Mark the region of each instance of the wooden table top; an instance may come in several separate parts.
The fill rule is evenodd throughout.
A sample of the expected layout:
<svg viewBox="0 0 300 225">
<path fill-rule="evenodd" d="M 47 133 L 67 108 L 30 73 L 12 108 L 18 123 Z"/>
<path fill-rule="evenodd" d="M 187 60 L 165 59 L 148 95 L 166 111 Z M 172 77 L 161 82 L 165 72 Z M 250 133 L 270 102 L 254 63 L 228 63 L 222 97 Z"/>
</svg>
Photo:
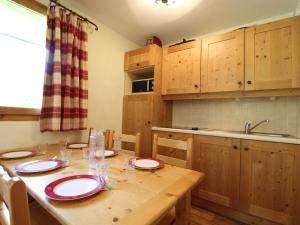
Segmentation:
<svg viewBox="0 0 300 225">
<path fill-rule="evenodd" d="M 49 145 L 48 155 L 36 156 L 22 159 L 12 160 L 1 160 L 1 164 L 7 169 L 9 173 L 20 177 L 26 184 L 28 191 L 33 198 L 37 201 L 61 223 L 65 225 L 80 225 L 84 224 L 93 225 L 123 224 L 134 225 L 146 225 L 155 223 L 159 218 L 175 205 L 178 200 L 194 187 L 203 179 L 204 175 L 199 172 L 168 165 L 162 169 L 155 171 L 141 171 L 137 170 L 129 171 L 125 169 L 125 164 L 132 156 L 122 153 L 114 157 L 105 159 L 111 166 L 109 173 L 109 177 L 114 183 L 113 189 L 108 191 L 103 191 L 89 198 L 81 200 L 66 202 L 61 202 L 48 199 L 44 193 L 44 189 L 48 184 L 57 179 L 71 175 L 84 174 L 95 174 L 95 169 L 89 169 L 88 160 L 82 158 L 82 154 L 81 150 L 72 150 L 72 165 L 68 167 L 62 168 L 54 171 L 33 175 L 27 175 L 17 174 L 15 170 L 15 166 L 20 163 L 41 159 L 48 159 L 59 155 L 58 145 Z M 34 148 L 21 148 L 24 149 L 36 149 Z"/>
</svg>

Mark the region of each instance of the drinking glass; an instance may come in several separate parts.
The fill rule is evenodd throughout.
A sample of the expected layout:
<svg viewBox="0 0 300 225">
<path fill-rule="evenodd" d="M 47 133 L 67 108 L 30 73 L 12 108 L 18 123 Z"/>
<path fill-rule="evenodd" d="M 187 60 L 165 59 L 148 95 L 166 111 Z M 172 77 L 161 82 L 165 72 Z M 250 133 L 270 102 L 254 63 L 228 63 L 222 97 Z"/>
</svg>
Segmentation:
<svg viewBox="0 0 300 225">
<path fill-rule="evenodd" d="M 40 144 L 38 147 L 38 153 L 39 155 L 43 155 L 47 154 L 47 152 L 48 144 L 46 143 L 44 144 Z"/>
<path fill-rule="evenodd" d="M 66 166 L 67 166 L 71 165 L 71 161 L 72 149 L 67 148 L 67 143 L 66 141 L 62 141 L 59 143 L 60 147 L 60 151 L 62 162 L 63 160 Z"/>
<path fill-rule="evenodd" d="M 89 157 L 88 152 L 89 154 L 89 148 L 82 148 L 82 158 L 84 159 L 88 159 Z"/>
<path fill-rule="evenodd" d="M 104 179 L 105 183 L 105 190 L 110 190 L 114 188 L 115 184 L 115 182 L 113 180 L 109 179 L 109 177 L 110 163 L 109 163 L 104 160 L 99 161 L 101 162 L 96 163 L 95 167 L 96 169 L 96 175 Z"/>
<path fill-rule="evenodd" d="M 100 160 L 102 161 L 98 162 L 95 164 L 96 174 L 97 175 L 101 177 L 106 181 L 108 180 L 109 175 L 110 163 L 107 162 L 103 160 Z"/>
<path fill-rule="evenodd" d="M 126 171 L 134 171 L 135 170 L 134 165 L 136 161 L 136 157 L 132 157 L 134 158 L 126 159 L 125 162 L 125 167 Z"/>
</svg>

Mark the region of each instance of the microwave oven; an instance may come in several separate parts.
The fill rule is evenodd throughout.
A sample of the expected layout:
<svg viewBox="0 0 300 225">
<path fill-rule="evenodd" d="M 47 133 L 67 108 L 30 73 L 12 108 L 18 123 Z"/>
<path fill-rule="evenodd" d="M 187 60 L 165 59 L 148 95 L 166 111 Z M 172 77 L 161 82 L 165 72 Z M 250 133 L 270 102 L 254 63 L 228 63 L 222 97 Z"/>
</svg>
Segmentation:
<svg viewBox="0 0 300 225">
<path fill-rule="evenodd" d="M 134 80 L 132 83 L 132 93 L 147 92 L 152 92 L 153 90 L 154 82 L 154 78 L 150 78 L 146 79 L 142 79 Z"/>
</svg>

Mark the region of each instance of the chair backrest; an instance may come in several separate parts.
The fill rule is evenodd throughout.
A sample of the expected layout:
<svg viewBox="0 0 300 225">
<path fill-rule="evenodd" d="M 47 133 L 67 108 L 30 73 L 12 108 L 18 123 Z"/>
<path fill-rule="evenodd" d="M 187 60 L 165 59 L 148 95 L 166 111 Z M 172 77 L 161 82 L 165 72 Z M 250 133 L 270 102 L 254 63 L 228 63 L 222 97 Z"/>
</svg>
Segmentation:
<svg viewBox="0 0 300 225">
<path fill-rule="evenodd" d="M 135 135 L 122 134 L 119 136 L 115 136 L 115 131 L 111 130 L 113 131 L 110 131 L 109 143 L 108 145 L 110 149 L 114 147 L 115 142 L 118 141 L 122 143 L 132 143 L 135 145 L 134 150 L 134 152 L 126 149 L 121 149 L 129 153 L 134 153 L 136 157 L 137 156 L 140 156 L 140 133 L 138 133 Z"/>
<path fill-rule="evenodd" d="M 102 133 L 104 133 L 105 141 L 105 149 L 109 149 L 109 145 L 110 131 L 111 130 L 107 129 Z M 90 128 L 89 130 L 88 141 L 88 145 L 91 143 L 89 143 L 90 141 L 90 137 L 92 129 L 93 129 L 95 128 Z"/>
<path fill-rule="evenodd" d="M 0 168 L 0 208 L 1 206 L 0 213 L 0 221 L 2 225 L 30 225 L 30 218 L 28 202 L 26 187 L 25 183 L 18 177 L 10 177 L 1 165 Z"/>
<path fill-rule="evenodd" d="M 154 134 L 153 141 L 152 156 L 155 158 L 161 159 L 162 160 L 168 164 L 180 167 L 191 169 L 192 167 L 192 154 L 193 142 L 192 138 L 189 138 L 185 141 L 166 138 L 161 138 L 157 135 L 159 134 Z M 158 151 L 158 146 L 173 148 L 183 150 L 187 151 L 186 152 L 186 160 L 171 157 L 159 154 Z"/>
</svg>

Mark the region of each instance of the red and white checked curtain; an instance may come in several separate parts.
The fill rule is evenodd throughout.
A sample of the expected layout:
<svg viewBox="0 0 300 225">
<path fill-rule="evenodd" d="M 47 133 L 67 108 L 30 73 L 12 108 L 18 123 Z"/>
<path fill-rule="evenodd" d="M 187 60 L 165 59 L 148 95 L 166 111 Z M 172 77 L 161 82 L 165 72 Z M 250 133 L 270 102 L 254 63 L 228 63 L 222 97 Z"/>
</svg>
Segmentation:
<svg viewBox="0 0 300 225">
<path fill-rule="evenodd" d="M 88 88 L 87 90 L 88 73 L 87 68 L 87 52 L 86 48 L 87 40 L 87 23 L 76 16 L 57 6 L 51 5 L 48 10 L 47 23 L 47 38 L 46 43 L 47 53 L 43 97 L 43 101 L 40 119 L 40 129 L 42 132 L 47 131 L 62 131 L 81 130 L 86 129 Z"/>
</svg>

